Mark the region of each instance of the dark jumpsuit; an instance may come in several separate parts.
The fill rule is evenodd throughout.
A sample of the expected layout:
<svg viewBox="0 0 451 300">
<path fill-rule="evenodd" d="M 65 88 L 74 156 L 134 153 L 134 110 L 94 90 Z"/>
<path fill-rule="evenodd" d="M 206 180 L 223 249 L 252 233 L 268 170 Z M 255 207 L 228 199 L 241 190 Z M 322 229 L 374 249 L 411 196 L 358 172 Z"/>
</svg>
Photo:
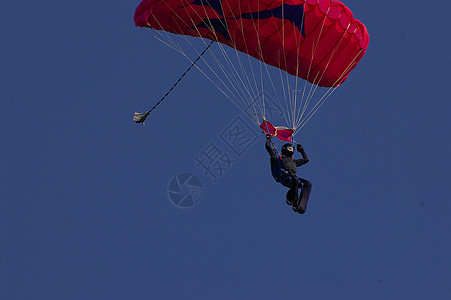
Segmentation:
<svg viewBox="0 0 451 300">
<path fill-rule="evenodd" d="M 278 156 L 276 152 L 271 145 L 271 139 L 267 137 L 265 147 L 270 156 L 271 168 L 272 174 L 275 180 L 284 186 L 291 189 L 287 192 L 287 200 L 293 203 L 293 207 L 300 213 L 305 213 L 306 208 L 312 185 L 308 180 L 296 176 L 297 168 L 309 162 L 309 159 L 302 146 L 298 145 L 297 150 L 302 154 L 302 159 L 293 159 L 293 157 L 283 156 Z M 301 188 L 301 194 L 299 197 L 299 188 Z"/>
</svg>

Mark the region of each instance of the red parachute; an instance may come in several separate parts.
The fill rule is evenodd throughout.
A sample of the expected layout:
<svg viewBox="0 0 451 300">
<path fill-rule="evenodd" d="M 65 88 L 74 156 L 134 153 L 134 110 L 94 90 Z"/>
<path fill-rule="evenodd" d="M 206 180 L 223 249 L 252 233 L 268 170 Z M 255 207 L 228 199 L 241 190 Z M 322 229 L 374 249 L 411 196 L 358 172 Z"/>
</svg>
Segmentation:
<svg viewBox="0 0 451 300">
<path fill-rule="evenodd" d="M 327 0 L 212 0 L 143 0 L 136 10 L 134 19 L 137 26 L 148 27 L 177 34 L 207 38 L 227 45 L 296 76 L 300 77 L 320 86 L 338 86 L 346 80 L 347 76 L 363 56 L 368 46 L 369 38 L 366 28 L 361 22 L 353 18 L 352 12 L 342 2 Z M 317 48 L 313 58 L 311 48 Z M 325 26 L 320 26 L 327 17 Z"/>
<path fill-rule="evenodd" d="M 143 0 L 136 9 L 134 20 L 137 26 L 150 28 L 180 35 L 198 37 L 218 42 L 251 56 L 259 60 L 320 87 L 338 87 L 346 80 L 350 72 L 357 64 L 363 56 L 368 47 L 369 37 L 366 27 L 358 20 L 354 18 L 352 12 L 342 2 L 329 0 L 165 0 Z M 298 117 L 293 116 L 286 118 L 293 131 L 301 124 Z M 293 101 L 289 100 L 294 112 L 304 114 Z M 254 120 L 257 125 L 264 127 L 265 115 L 259 120 Z M 306 113 L 307 119 L 311 117 Z M 318 110 L 316 105 L 313 110 Z"/>
</svg>

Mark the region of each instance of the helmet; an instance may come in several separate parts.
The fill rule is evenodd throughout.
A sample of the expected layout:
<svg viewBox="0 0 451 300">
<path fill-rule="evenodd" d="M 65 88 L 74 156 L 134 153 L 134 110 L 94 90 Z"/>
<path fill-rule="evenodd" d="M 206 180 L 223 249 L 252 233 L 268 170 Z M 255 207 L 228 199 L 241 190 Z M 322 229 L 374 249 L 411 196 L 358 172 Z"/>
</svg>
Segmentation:
<svg viewBox="0 0 451 300">
<path fill-rule="evenodd" d="M 289 157 L 291 157 L 292 156 L 294 152 L 293 149 L 293 145 L 291 143 L 287 143 L 283 145 L 281 149 L 282 155 Z"/>
</svg>

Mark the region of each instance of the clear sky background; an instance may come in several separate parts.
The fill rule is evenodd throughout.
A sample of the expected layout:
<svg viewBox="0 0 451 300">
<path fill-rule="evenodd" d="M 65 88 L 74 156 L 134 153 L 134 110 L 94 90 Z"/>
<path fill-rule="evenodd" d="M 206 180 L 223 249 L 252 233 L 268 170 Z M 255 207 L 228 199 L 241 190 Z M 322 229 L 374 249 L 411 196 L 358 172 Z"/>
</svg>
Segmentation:
<svg viewBox="0 0 451 300">
<path fill-rule="evenodd" d="M 212 142 L 222 146 L 221 133 L 240 118 L 248 120 L 196 70 L 192 70 L 167 100 L 151 115 L 145 127 L 131 122 L 133 112 L 146 110 L 157 101 L 188 67 L 189 62 L 141 29 L 135 28 L 132 18 L 139 1 L 2 1 L 0 5 L 0 85 L 0 299 L 451 299 L 451 203 L 450 40 L 449 1 L 344 1 L 367 27 L 371 38 L 369 49 L 357 68 L 298 136 L 311 161 L 298 172 L 314 184 L 306 215 L 294 214 L 284 201 L 285 190 L 272 179 L 263 136 L 257 130 L 258 138 L 240 157 L 228 151 L 234 162 L 215 182 L 196 165 L 196 159 Z M 195 207 L 181 209 L 170 203 L 167 186 L 174 176 L 185 172 L 195 174 L 202 183 L 203 195 Z"/>
</svg>

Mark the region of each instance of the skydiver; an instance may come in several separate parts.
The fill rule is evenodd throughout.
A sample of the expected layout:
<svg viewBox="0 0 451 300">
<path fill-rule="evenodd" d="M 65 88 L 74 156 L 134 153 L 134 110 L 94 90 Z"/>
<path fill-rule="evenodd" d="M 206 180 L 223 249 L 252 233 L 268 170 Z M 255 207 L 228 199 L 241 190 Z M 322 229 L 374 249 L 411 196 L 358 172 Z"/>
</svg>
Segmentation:
<svg viewBox="0 0 451 300">
<path fill-rule="evenodd" d="M 297 167 L 301 166 L 310 161 L 302 145 L 298 144 L 296 145 L 297 151 L 301 153 L 302 159 L 293 159 L 294 149 L 293 144 L 289 143 L 283 145 L 281 149 L 282 155 L 279 157 L 272 145 L 271 139 L 272 137 L 269 133 L 267 136 L 265 147 L 270 156 L 271 170 L 273 176 L 276 181 L 281 183 L 284 186 L 289 188 L 289 189 L 286 195 L 286 203 L 292 206 L 293 210 L 301 214 L 305 213 L 308 200 L 312 185 L 308 180 L 297 177 Z M 299 187 L 301 191 L 299 195 Z"/>
</svg>

